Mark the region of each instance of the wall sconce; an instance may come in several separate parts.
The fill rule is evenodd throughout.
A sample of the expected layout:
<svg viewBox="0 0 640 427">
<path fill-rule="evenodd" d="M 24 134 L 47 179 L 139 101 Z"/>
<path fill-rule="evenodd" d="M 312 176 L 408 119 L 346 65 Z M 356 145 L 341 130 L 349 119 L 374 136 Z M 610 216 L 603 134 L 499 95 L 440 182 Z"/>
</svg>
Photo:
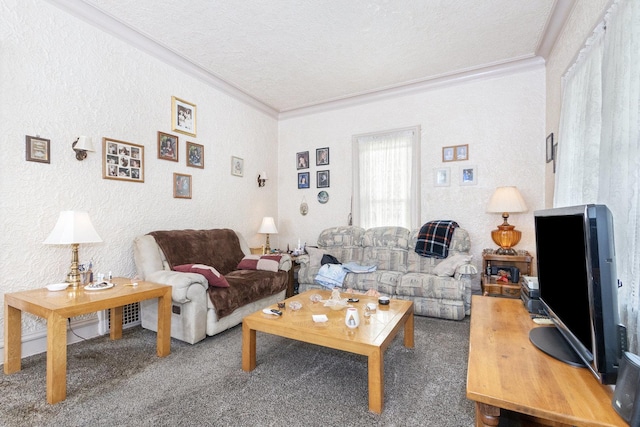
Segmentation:
<svg viewBox="0 0 640 427">
<path fill-rule="evenodd" d="M 263 172 L 259 172 L 257 180 L 259 188 L 260 187 L 264 187 L 268 178 L 266 172 L 262 171 Z"/>
<path fill-rule="evenodd" d="M 76 159 L 80 161 L 84 160 L 87 156 L 87 152 L 95 152 L 92 142 L 92 138 L 85 136 L 80 136 L 72 145 L 72 147 L 76 153 Z"/>
</svg>

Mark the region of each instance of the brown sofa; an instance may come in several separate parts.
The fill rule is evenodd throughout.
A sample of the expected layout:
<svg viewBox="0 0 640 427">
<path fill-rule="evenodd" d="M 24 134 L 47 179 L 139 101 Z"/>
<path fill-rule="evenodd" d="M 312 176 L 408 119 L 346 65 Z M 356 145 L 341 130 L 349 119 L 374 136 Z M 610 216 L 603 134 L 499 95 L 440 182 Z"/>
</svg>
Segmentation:
<svg viewBox="0 0 640 427">
<path fill-rule="evenodd" d="M 291 265 L 290 255 L 282 255 L 277 262 L 263 258 L 257 266 L 245 241 L 239 233 L 229 229 L 213 229 L 209 230 L 183 230 L 155 231 L 134 239 L 134 257 L 138 274 L 141 279 L 173 286 L 172 297 L 173 301 L 171 331 L 172 337 L 192 344 L 241 323 L 244 316 L 279 301 L 284 299 Z M 177 267 L 192 264 L 211 266 L 221 274 L 228 287 L 213 286 L 205 276 L 197 272 L 174 271 Z M 148 329 L 157 330 L 157 300 L 141 302 L 141 316 L 142 326 Z M 253 263 L 250 269 L 237 268 L 242 260 L 244 265 Z M 265 265 L 277 271 L 262 270 Z"/>
</svg>

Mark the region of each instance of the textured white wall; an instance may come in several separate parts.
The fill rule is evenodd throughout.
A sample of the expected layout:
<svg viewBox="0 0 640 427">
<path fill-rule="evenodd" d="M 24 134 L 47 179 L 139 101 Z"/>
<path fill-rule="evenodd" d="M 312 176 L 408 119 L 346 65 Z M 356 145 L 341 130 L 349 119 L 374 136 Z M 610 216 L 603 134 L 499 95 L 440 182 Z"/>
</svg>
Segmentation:
<svg viewBox="0 0 640 427">
<path fill-rule="evenodd" d="M 527 213 L 511 215 L 510 222 L 524 233 L 518 248 L 535 252 L 532 211 L 543 207 L 545 158 L 544 147 L 544 112 L 545 94 L 544 67 L 540 65 L 529 69 L 488 79 L 481 78 L 463 83 L 458 83 L 401 97 L 280 121 L 279 194 L 280 242 L 284 247 L 288 243 L 295 247 L 298 238 L 314 246 L 320 230 L 328 227 L 347 224 L 351 193 L 352 135 L 417 125 L 421 125 L 422 199 L 422 222 L 437 219 L 452 219 L 470 231 L 475 264 L 480 266 L 482 249 L 495 246 L 489 232 L 502 222 L 500 214 L 485 214 L 486 203 L 497 186 L 514 185 L 519 188 L 529 208 Z M 330 175 L 329 202 L 323 205 L 317 201 L 315 172 L 327 168 L 315 166 L 315 148 L 330 147 Z M 311 189 L 297 189 L 297 173 L 294 153 L 308 150 L 311 158 Z M 469 144 L 469 161 L 442 163 L 442 146 Z M 460 168 L 467 164 L 477 165 L 479 184 L 472 186 L 459 186 Z M 434 187 L 433 168 L 451 167 L 452 181 L 450 187 Z M 303 216 L 298 212 L 303 196 L 310 207 L 308 215 Z"/>
<path fill-rule="evenodd" d="M 72 257 L 70 247 L 42 245 L 62 210 L 87 210 L 104 243 L 80 246 L 81 263 L 94 258 L 96 270 L 131 277 L 135 272 L 132 249 L 133 237 L 158 229 L 227 227 L 239 230 L 251 245 L 260 246 L 264 237 L 256 233 L 263 215 L 277 215 L 276 186 L 272 184 L 259 189 L 255 180 L 258 171 L 264 170 L 272 177 L 277 177 L 277 121 L 192 78 L 45 2 L 33 0 L 3 0 L 0 4 L 0 38 L 1 42 L 0 81 L 3 154 L 0 158 L 0 238 L 2 250 L 0 261 L 0 294 L 38 287 L 64 280 Z M 102 136 L 143 145 L 145 149 L 145 183 L 139 183 L 102 179 Z M 197 104 L 197 139 L 175 133 L 179 138 L 179 163 L 157 159 L 157 131 L 171 133 L 171 95 Z M 51 140 L 51 164 L 25 162 L 25 135 L 38 135 Z M 193 199 L 173 199 L 172 177 L 175 171 L 193 176 Z M 205 169 L 187 168 L 185 160 L 186 140 L 205 145 Z M 92 136 L 97 151 L 81 162 L 75 159 L 71 144 L 79 135 Z M 230 175 L 230 156 L 244 157 L 245 175 L 241 178 Z M 44 322 L 31 316 L 23 316 L 26 333 L 42 329 Z M 0 307 L 0 324 L 5 320 Z"/>
</svg>

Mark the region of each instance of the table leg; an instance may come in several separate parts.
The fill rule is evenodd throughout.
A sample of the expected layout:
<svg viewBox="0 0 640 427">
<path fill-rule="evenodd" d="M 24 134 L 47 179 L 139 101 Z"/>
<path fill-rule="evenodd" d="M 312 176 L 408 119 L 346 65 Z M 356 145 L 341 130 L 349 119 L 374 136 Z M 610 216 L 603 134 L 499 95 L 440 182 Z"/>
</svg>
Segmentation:
<svg viewBox="0 0 640 427">
<path fill-rule="evenodd" d="M 47 360 L 46 383 L 46 393 L 48 403 L 53 404 L 60 402 L 66 398 L 66 378 L 67 356 L 67 318 L 63 317 L 56 313 L 51 312 L 47 319 Z"/>
<path fill-rule="evenodd" d="M 118 340 L 122 338 L 123 318 L 123 305 L 118 307 L 112 308 L 110 310 L 110 340 Z"/>
<path fill-rule="evenodd" d="M 412 311 L 411 313 L 407 313 L 407 318 L 404 325 L 404 346 L 407 348 L 414 348 L 414 315 Z"/>
<path fill-rule="evenodd" d="M 382 412 L 384 404 L 384 369 L 383 350 L 378 348 L 370 354 L 368 358 L 368 381 L 369 403 L 369 411 L 380 414 Z"/>
<path fill-rule="evenodd" d="M 5 300 L 4 313 L 5 313 L 4 332 L 4 373 L 9 374 L 17 372 L 21 370 L 21 310 L 8 305 Z"/>
<path fill-rule="evenodd" d="M 475 406 L 475 427 L 494 427 L 499 425 L 500 417 L 500 408 L 482 403 L 476 401 Z"/>
<path fill-rule="evenodd" d="M 243 322 L 242 327 L 242 369 L 245 371 L 250 371 L 256 368 L 256 330 L 251 329 L 246 322 Z"/>
<path fill-rule="evenodd" d="M 164 357 L 170 354 L 171 326 L 171 303 L 172 305 L 171 288 L 165 294 L 165 295 L 158 298 L 158 310 L 157 341 L 157 355 L 160 357 Z"/>
</svg>

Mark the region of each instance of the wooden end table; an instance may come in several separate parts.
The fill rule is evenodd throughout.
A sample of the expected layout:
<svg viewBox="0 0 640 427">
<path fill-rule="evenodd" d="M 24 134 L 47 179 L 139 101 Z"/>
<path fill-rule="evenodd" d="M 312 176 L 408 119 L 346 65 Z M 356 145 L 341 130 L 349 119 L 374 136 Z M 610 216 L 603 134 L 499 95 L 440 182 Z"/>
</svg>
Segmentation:
<svg viewBox="0 0 640 427">
<path fill-rule="evenodd" d="M 43 288 L 4 294 L 4 312 L 5 316 L 4 329 L 4 374 L 11 374 L 21 370 L 21 315 L 23 310 L 47 320 L 47 359 L 46 390 L 47 402 L 51 404 L 58 403 L 66 398 L 67 338 L 67 319 L 80 315 L 110 309 L 110 338 L 114 340 L 122 338 L 123 306 L 129 304 L 152 298 L 158 298 L 157 356 L 162 357 L 170 355 L 171 287 L 144 281 L 139 281 L 137 286 L 131 286 L 130 279 L 116 278 L 111 281 L 116 285 L 110 289 L 91 291 L 86 290 L 81 286 L 74 290 L 70 287 L 63 291 L 49 291 Z"/>
<path fill-rule="evenodd" d="M 244 318 L 242 326 L 242 367 L 246 372 L 256 368 L 256 331 L 263 332 L 321 346 L 363 355 L 368 357 L 368 378 L 369 410 L 376 413 L 382 413 L 384 402 L 384 352 L 400 330 L 404 330 L 404 347 L 414 348 L 414 307 L 411 301 L 392 299 L 389 305 L 377 307 L 376 313 L 371 316 L 369 320 L 365 320 L 362 312 L 367 302 L 377 302 L 377 298 L 360 295 L 355 295 L 361 301 L 351 304 L 360 310 L 360 326 L 352 331 L 345 326 L 345 310 L 336 311 L 324 306 L 322 302 L 312 303 L 308 297 L 316 292 L 324 299 L 330 299 L 330 291 L 318 290 L 310 290 L 285 300 L 287 306 L 293 301 L 302 302 L 302 307 L 298 312 L 285 308 L 282 316 L 269 315 L 259 311 Z M 325 314 L 329 321 L 322 323 L 315 323 L 312 319 L 313 314 Z M 345 298 L 353 294 L 342 294 Z M 268 308 L 277 308 L 273 305 Z"/>
</svg>

